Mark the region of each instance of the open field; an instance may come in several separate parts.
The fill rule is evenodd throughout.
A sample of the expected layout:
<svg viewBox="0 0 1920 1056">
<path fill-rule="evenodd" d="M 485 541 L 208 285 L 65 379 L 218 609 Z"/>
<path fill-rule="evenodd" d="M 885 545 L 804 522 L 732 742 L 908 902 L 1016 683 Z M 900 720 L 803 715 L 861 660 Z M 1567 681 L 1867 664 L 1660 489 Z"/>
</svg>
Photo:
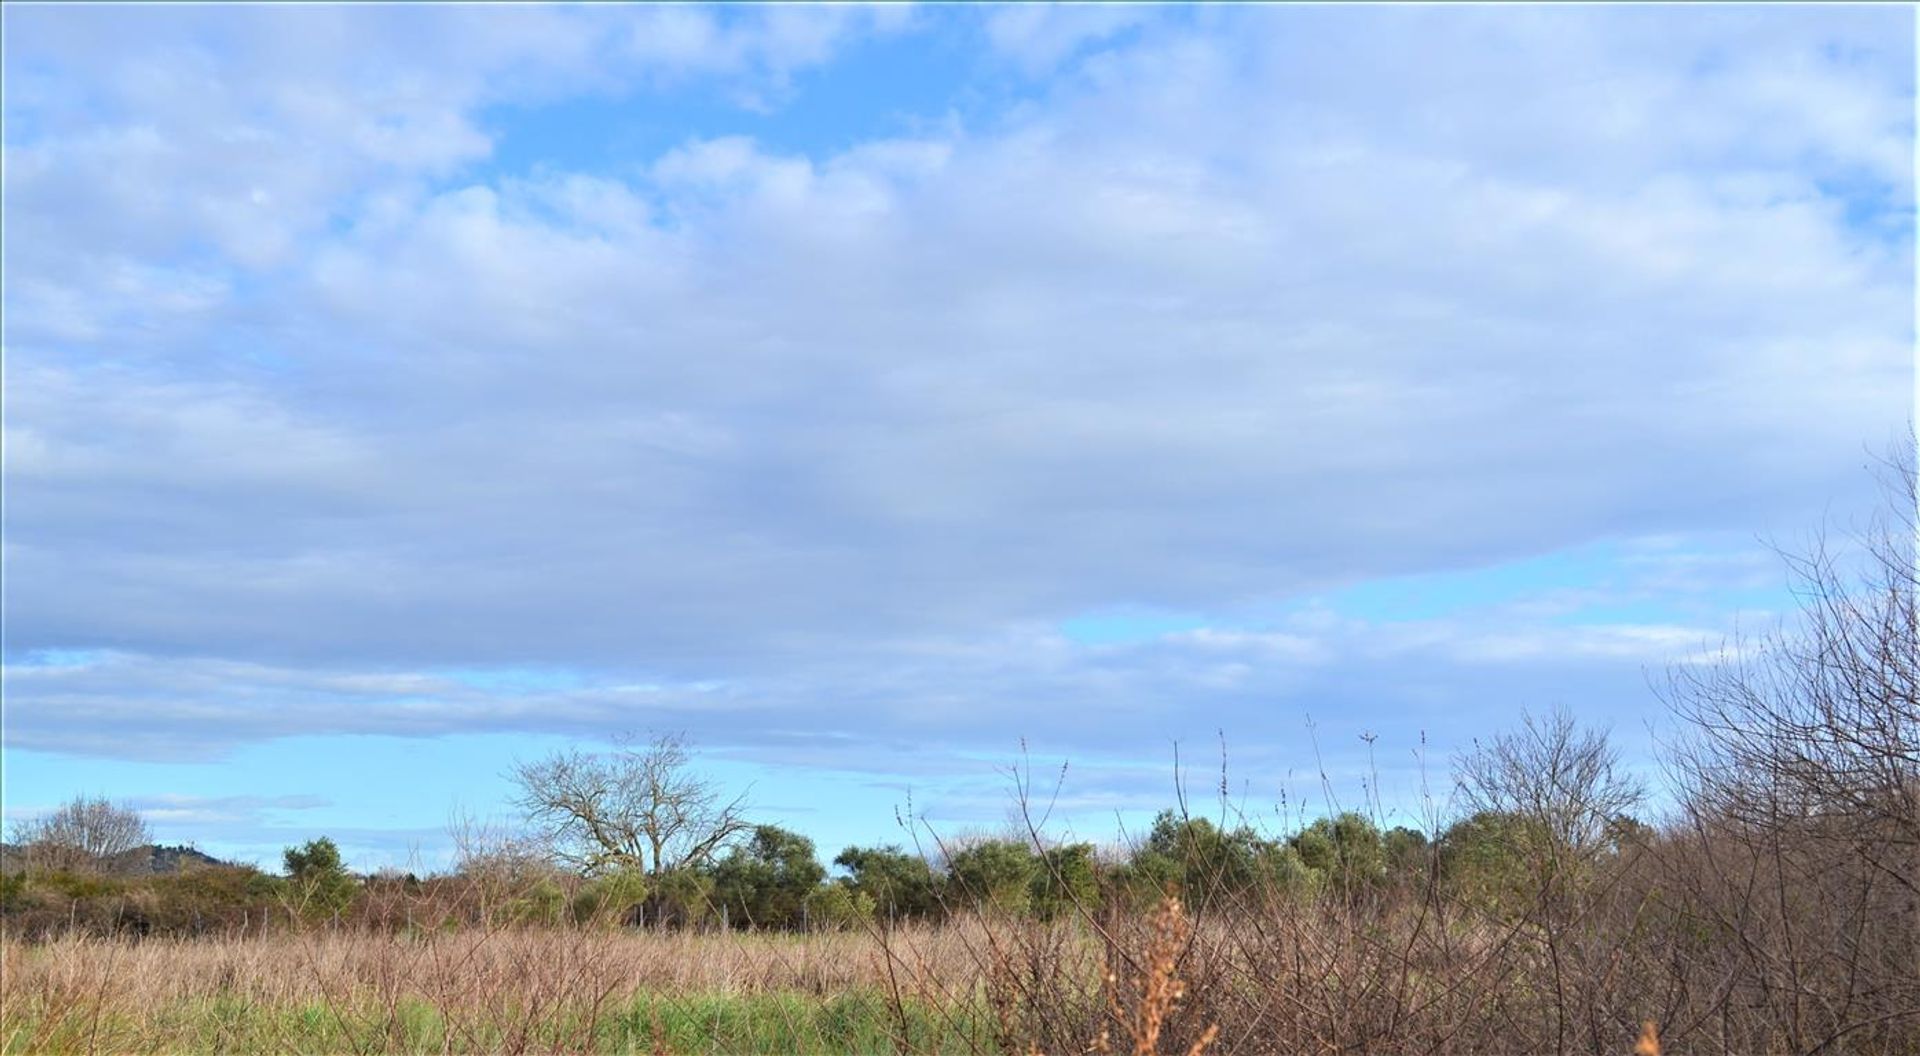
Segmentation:
<svg viewBox="0 0 1920 1056">
<path fill-rule="evenodd" d="M 551 929 L 407 937 L 346 932 L 240 939 L 123 941 L 81 937 L 5 948 L 0 1027 L 6 1052 L 658 1051 L 690 1052 L 895 1051 L 976 1051 L 992 1044 L 978 1002 L 931 996 L 932 980 L 893 999 L 882 945 L 866 934 L 842 933 L 803 936 L 627 933 Z M 889 945 L 898 964 L 967 966 L 959 928 L 904 930 Z M 939 981 L 961 993 L 979 988 L 963 969 Z"/>
<path fill-rule="evenodd" d="M 1499 919 L 1447 900 L 1280 900 L 1212 910 L 1195 923 L 1171 901 L 1154 914 L 1125 913 L 1058 921 L 972 916 L 897 930 L 774 934 L 541 927 L 414 932 L 316 928 L 257 937 L 137 939 L 69 936 L 5 944 L 0 985 L 0 1052 L 392 1052 L 963 1053 L 1632 1052 L 1646 1022 L 1657 1022 L 1671 1052 L 1911 1052 L 1920 1040 L 1914 947 L 1893 902 L 1803 903 L 1799 910 L 1841 911 L 1831 928 L 1805 930 L 1745 896 L 1766 875 L 1749 870 L 1686 893 L 1674 862 L 1655 869 L 1649 857 L 1572 905 L 1544 905 Z"/>
</svg>

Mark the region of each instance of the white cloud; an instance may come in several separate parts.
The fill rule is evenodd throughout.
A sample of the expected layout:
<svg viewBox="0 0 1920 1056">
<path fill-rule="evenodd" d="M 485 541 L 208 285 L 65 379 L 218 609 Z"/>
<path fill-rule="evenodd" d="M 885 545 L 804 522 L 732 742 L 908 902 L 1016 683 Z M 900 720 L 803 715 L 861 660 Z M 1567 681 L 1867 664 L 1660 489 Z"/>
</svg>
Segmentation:
<svg viewBox="0 0 1920 1056">
<path fill-rule="evenodd" d="M 116 652 L 10 666 L 10 744 L 27 749 L 154 759 L 206 759 L 261 740 L 332 733 L 431 737 L 464 732 L 557 732 L 591 736 L 638 729 L 684 729 L 722 755 L 885 773 L 896 769 L 898 751 L 912 750 L 919 770 L 952 766 L 980 751 L 1001 752 L 1023 737 L 1096 761 L 1224 731 L 1253 760 L 1281 754 L 1264 737 L 1314 714 L 1387 728 L 1409 743 L 1427 728 L 1465 733 L 1501 724 L 1519 708 L 1571 697 L 1618 715 L 1653 715 L 1658 708 L 1644 693 L 1620 696 L 1669 664 L 1698 662 L 1719 637 L 1714 630 L 1657 624 L 1541 624 L 1488 611 L 1452 619 L 1403 622 L 1319 618 L 1309 610 L 1262 629 L 1203 628 L 1125 644 L 1082 645 L 1039 626 L 990 636 L 876 642 L 721 681 L 570 679 L 552 684 L 533 677 L 470 678 L 444 672 L 329 668 Z"/>
<path fill-rule="evenodd" d="M 988 41 L 1030 76 L 1048 73 L 1089 43 L 1097 43 L 1148 21 L 1154 15 L 1150 7 L 1127 5 L 1071 7 L 1049 4 L 1023 4 L 995 7 L 986 19 Z"/>
<path fill-rule="evenodd" d="M 234 826 L 241 827 L 265 823 L 274 812 L 321 809 L 331 805 L 331 801 L 323 797 L 309 794 L 270 796 L 251 795 L 207 796 L 171 793 L 162 793 L 117 800 L 117 804 L 130 808 L 151 826 L 169 830 L 184 827 Z M 21 821 L 39 817 L 58 809 L 57 803 L 19 806 L 9 805 L 5 815 L 9 820 Z"/>
<path fill-rule="evenodd" d="M 853 39 L 873 33 L 892 33 L 905 27 L 901 13 L 888 10 L 888 5 L 840 5 L 807 8 L 773 5 L 762 8 L 732 10 L 686 6 L 660 6 L 635 10 L 626 34 L 626 53 L 647 68 L 659 68 L 674 74 L 762 74 L 772 79 L 771 87 L 784 89 L 787 76 L 828 62 Z"/>
<path fill-rule="evenodd" d="M 1903 13 L 1267 9 L 1209 13 L 1131 36 L 1109 9 L 1007 9 L 987 14 L 989 36 L 1037 69 L 1080 54 L 1073 73 L 1005 112 L 921 135 L 809 150 L 699 133 L 629 173 L 490 174 L 481 109 L 709 76 L 741 95 L 778 94 L 878 26 L 874 11 L 536 8 L 498 12 L 290 9 L 9 16 L 8 319 L 9 631 L 17 648 L 112 647 L 123 658 L 91 674 L 19 676 L 21 744 L 114 752 L 103 731 L 146 714 L 155 754 L 199 755 L 243 739 L 350 727 L 427 734 L 462 728 L 602 729 L 632 720 L 631 693 L 495 695 L 413 681 L 441 665 L 503 662 L 581 667 L 608 685 L 653 684 L 668 715 L 747 711 L 758 726 L 901 738 L 1034 720 L 1064 735 L 1101 701 L 1114 738 L 1172 729 L 1180 701 L 1258 722 L 1260 702 L 1322 694 L 1439 716 L 1471 663 L 1513 665 L 1516 697 L 1597 666 L 1637 671 L 1711 618 L 1547 631 L 1511 626 L 1371 631 L 1437 673 L 1429 688 L 1381 686 L 1354 644 L 1301 627 L 1206 631 L 1098 660 L 1034 630 L 1117 603 L 1231 615 L 1374 576 L 1495 564 L 1600 539 L 1792 528 L 1852 485 L 1858 450 L 1911 411 L 1912 233 L 1881 215 L 1911 198 L 1911 38 L 1883 34 Z"/>
<path fill-rule="evenodd" d="M 331 806 L 331 801 L 323 797 L 307 794 L 275 796 L 238 795 L 214 797 L 176 794 L 161 794 L 137 797 L 128 802 L 149 824 L 173 827 L 243 826 L 263 824 L 273 812 L 288 810 L 313 810 Z"/>
<path fill-rule="evenodd" d="M 158 258 L 211 246 L 228 266 L 250 271 L 286 266 L 331 224 L 354 219 L 369 191 L 444 178 L 491 154 L 494 142 L 477 119 L 480 107 L 504 101 L 534 103 L 581 93 L 626 91 L 656 79 L 725 75 L 742 85 L 783 88 L 791 73 L 826 61 L 858 35 L 892 27 L 896 20 L 854 7 L 802 13 L 775 8 L 716 13 L 694 7 L 616 9 L 510 8 L 477 19 L 449 10 L 386 8 L 352 12 L 314 8 L 110 12 L 99 8 L 9 12 L 9 135 L 6 151 L 10 270 L 24 267 L 37 282 L 86 287 L 97 256 Z"/>
</svg>

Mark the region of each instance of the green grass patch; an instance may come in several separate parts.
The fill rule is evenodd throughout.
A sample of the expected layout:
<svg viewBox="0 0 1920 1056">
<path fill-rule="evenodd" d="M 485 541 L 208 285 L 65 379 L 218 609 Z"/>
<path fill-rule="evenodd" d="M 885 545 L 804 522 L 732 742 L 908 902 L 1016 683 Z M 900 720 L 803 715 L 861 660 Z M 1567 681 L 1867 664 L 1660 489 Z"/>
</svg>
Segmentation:
<svg viewBox="0 0 1920 1056">
<path fill-rule="evenodd" d="M 970 1052 L 990 1047 L 991 1029 L 978 1009 L 945 1010 L 915 1001 L 896 1011 L 882 992 L 863 990 L 822 997 L 797 993 L 685 994 L 638 993 L 610 1003 L 588 1023 L 586 1008 L 511 1006 L 444 1011 L 420 1000 L 407 1000 L 392 1008 L 366 1003 L 337 1008 L 324 1003 L 262 1004 L 226 994 L 171 1003 L 137 1015 L 119 1011 L 94 1016 L 88 1008 L 9 1008 L 0 1014 L 0 1053 L 73 1053 L 99 1051 L 154 1053 L 414 1053 L 583 1050 L 605 1053 L 652 1053 L 661 1047 L 678 1054 L 895 1053 L 903 1047 L 914 1052 Z"/>
</svg>

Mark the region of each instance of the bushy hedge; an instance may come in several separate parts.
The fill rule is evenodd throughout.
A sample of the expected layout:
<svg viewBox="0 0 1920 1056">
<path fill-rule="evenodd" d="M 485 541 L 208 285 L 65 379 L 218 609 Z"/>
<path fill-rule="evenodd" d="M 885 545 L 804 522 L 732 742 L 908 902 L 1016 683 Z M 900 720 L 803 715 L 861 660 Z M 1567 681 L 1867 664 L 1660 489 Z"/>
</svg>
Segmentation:
<svg viewBox="0 0 1920 1056">
<path fill-rule="evenodd" d="M 852 928 L 909 922 L 938 922 L 956 914 L 985 913 L 1055 920 L 1151 906 L 1170 893 L 1201 914 L 1260 900 L 1333 896 L 1353 900 L 1439 881 L 1453 895 L 1496 912 L 1520 912 L 1540 881 L 1523 819 L 1483 812 L 1460 820 L 1433 840 L 1407 827 L 1383 830 L 1366 816 L 1346 812 L 1277 838 L 1167 811 L 1133 848 L 1104 852 L 1087 842 L 1040 846 L 1009 838 L 976 840 L 945 847 L 932 859 L 895 846 L 847 847 L 832 861 L 842 875 L 830 875 L 808 838 L 776 826 L 759 826 L 747 841 L 705 867 L 652 876 L 630 871 L 585 877 L 534 864 L 503 873 L 353 876 L 344 869 L 337 848 L 324 838 L 287 850 L 284 877 L 237 865 L 193 866 L 168 875 L 126 876 L 100 872 L 16 872 L 0 881 L 0 921 L 10 936 L 34 938 L 70 928 L 96 934 L 201 935 L 317 926 L 374 928 L 578 926 L 723 927 L 786 930 Z M 1622 818 L 1619 833 L 1645 832 L 1644 826 Z"/>
<path fill-rule="evenodd" d="M 199 867 L 173 874 L 139 877 L 123 877 L 73 872 L 17 873 L 0 882 L 0 921 L 9 937 L 33 939 L 69 929 L 95 934 L 170 935 L 227 934 L 260 927 L 285 926 L 285 881 L 248 866 L 220 865 Z"/>
</svg>

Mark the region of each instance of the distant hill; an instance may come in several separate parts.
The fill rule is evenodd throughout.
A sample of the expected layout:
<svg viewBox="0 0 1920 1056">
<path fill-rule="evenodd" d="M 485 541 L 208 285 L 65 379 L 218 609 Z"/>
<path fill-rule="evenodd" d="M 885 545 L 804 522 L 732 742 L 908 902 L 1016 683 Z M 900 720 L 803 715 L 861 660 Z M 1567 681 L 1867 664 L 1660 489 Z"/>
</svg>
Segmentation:
<svg viewBox="0 0 1920 1056">
<path fill-rule="evenodd" d="M 228 864 L 195 848 L 184 845 L 162 845 L 154 844 L 131 851 L 126 857 L 134 867 L 123 870 L 132 873 L 162 874 L 178 872 L 187 869 Z"/>
<path fill-rule="evenodd" d="M 112 862 L 107 871 L 122 875 L 150 875 L 175 873 L 186 869 L 229 864 L 189 846 L 150 844 L 125 853 Z M 11 874 L 25 868 L 25 848 L 14 844 L 0 843 L 0 873 Z"/>
</svg>

